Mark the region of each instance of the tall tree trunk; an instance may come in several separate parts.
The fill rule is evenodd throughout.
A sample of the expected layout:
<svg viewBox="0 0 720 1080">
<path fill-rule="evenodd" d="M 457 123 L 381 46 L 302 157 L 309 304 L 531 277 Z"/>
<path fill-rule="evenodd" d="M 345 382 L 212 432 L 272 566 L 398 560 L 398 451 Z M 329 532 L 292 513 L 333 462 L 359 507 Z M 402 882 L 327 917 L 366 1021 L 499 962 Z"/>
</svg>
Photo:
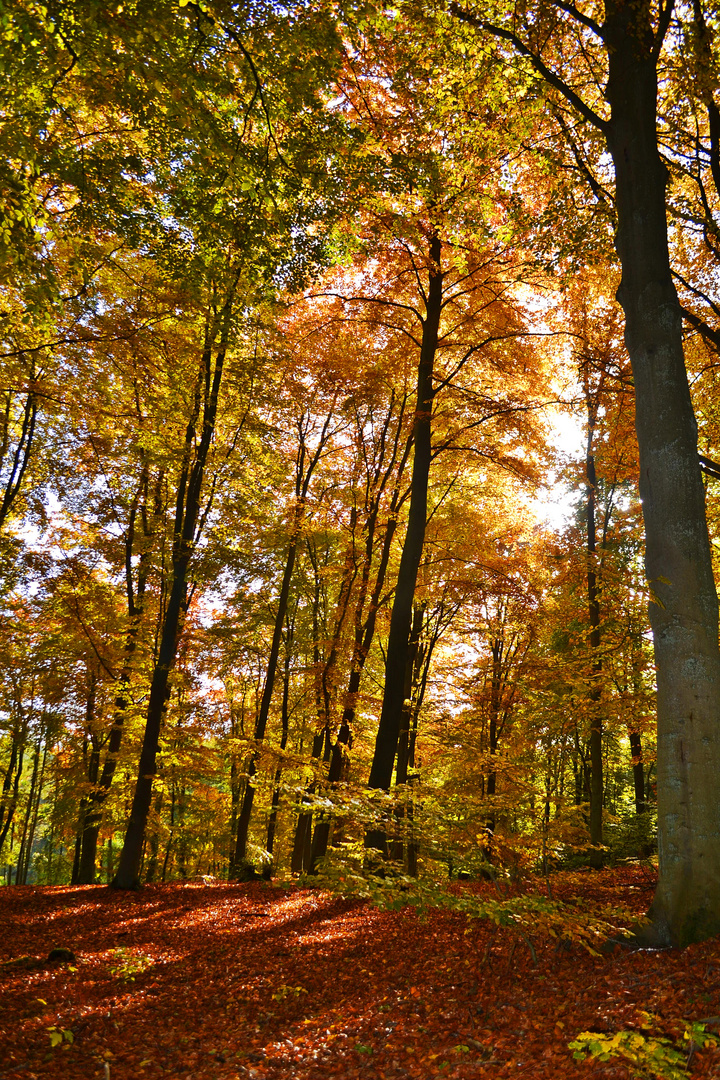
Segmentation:
<svg viewBox="0 0 720 1080">
<path fill-rule="evenodd" d="M 433 373 L 442 307 L 441 243 L 438 235 L 433 233 L 429 245 L 429 278 L 426 307 L 417 377 L 417 395 L 414 425 L 414 451 L 408 524 L 402 552 L 391 616 L 386 661 L 384 695 L 369 781 L 369 788 L 389 790 L 394 766 L 403 707 L 406 671 L 414 597 L 423 548 L 426 529 L 429 476 L 432 452 L 431 445 L 433 390 Z M 386 831 L 377 826 L 366 833 L 366 846 L 387 853 Z"/>
<path fill-rule="evenodd" d="M 296 537 L 291 543 L 287 553 L 266 673 L 265 683 L 255 726 L 254 737 L 256 745 L 250 754 L 247 766 L 247 777 L 241 805 L 237 820 L 237 830 L 231 870 L 231 876 L 241 878 L 246 871 L 247 844 L 255 790 L 253 780 L 256 774 L 261 742 L 264 738 L 270 711 L 282 633 L 296 557 L 298 542 Z"/>
<path fill-rule="evenodd" d="M 667 170 L 658 150 L 657 114 L 658 58 L 674 10 L 671 2 L 653 9 L 648 0 L 605 0 L 605 21 L 601 27 L 569 5 L 558 5 L 592 31 L 605 46 L 609 73 L 604 95 L 610 106 L 610 121 L 604 120 L 511 28 L 492 25 L 451 3 L 455 16 L 512 43 L 581 115 L 603 133 L 614 164 L 617 222 L 616 245 L 623 273 L 617 297 L 625 313 L 625 340 L 633 371 L 640 466 L 640 484 L 646 540 L 646 576 L 652 591 L 650 610 L 657 673 L 659 878 L 648 927 L 637 931 L 637 936 L 655 945 L 681 946 L 720 932 L 720 815 L 718 811 L 717 778 L 720 773 L 720 648 L 718 642 L 718 600 L 714 582 L 697 445 L 697 428 L 687 380 L 682 339 L 682 314 L 671 274 L 666 215 Z"/>
<path fill-rule="evenodd" d="M 616 174 L 617 246 L 623 271 L 618 297 L 626 317 L 625 341 L 631 358 L 636 394 L 636 423 L 640 456 L 640 486 L 646 535 L 646 575 L 652 591 L 650 615 L 655 651 L 658 698 L 658 783 L 659 883 L 650 911 L 651 925 L 639 935 L 657 944 L 682 946 L 720 931 L 720 814 L 718 810 L 717 778 L 720 773 L 720 650 L 718 646 L 718 603 L 712 569 L 703 488 L 697 454 L 697 429 L 686 376 L 681 331 L 681 313 L 670 271 L 665 202 L 667 171 L 657 149 L 657 55 L 649 3 L 606 0 L 605 32 L 610 66 L 606 94 L 612 110 L 607 136 Z"/>
<path fill-rule="evenodd" d="M 312 810 L 301 810 L 296 824 L 291 861 L 291 872 L 300 873 L 309 869 L 311 864 Z M 317 731 L 313 738 L 311 756 L 311 764 L 314 770 L 323 755 L 324 747 L 326 750 L 326 759 L 330 758 L 329 730 L 326 726 Z M 316 784 L 314 778 L 301 799 L 304 804 L 315 791 Z"/>
<path fill-rule="evenodd" d="M 32 852 L 35 836 L 36 835 L 40 803 L 41 803 L 47 758 L 47 735 L 43 732 L 40 737 L 40 742 L 44 741 L 40 771 L 36 787 L 26 846 L 26 855 L 23 878 L 23 883 L 27 883 L 27 878 L 28 870 L 30 865 L 29 858 Z"/>
<path fill-rule="evenodd" d="M 155 826 L 151 834 L 149 843 L 150 853 L 145 877 L 146 883 L 153 883 L 156 879 L 159 858 L 160 836 L 160 816 L 164 799 L 164 794 L 162 788 L 157 793 L 153 805 L 153 815 Z M 112 847 L 112 837 L 109 842 Z M 113 875 L 108 875 L 109 881 Z"/>
<path fill-rule="evenodd" d="M 647 810 L 645 795 L 644 770 L 641 737 L 638 732 L 630 732 L 629 737 L 632 765 L 635 805 L 636 814 L 641 815 Z"/>
<path fill-rule="evenodd" d="M 413 614 L 406 664 L 404 696 L 398 739 L 397 758 L 395 782 L 397 786 L 405 786 L 408 781 L 411 749 L 410 745 L 413 689 L 418 672 L 417 663 L 425 610 L 425 604 L 415 604 Z M 390 846 L 390 858 L 399 864 L 404 859 L 405 849 L 403 833 L 406 829 L 403 824 L 406 816 L 407 803 L 395 806 L 395 837 Z"/>
<path fill-rule="evenodd" d="M 38 778 L 42 737 L 40 736 L 35 746 L 31 777 L 30 789 L 28 793 L 26 808 L 21 835 L 20 847 L 16 871 L 16 885 L 24 885 L 27 881 L 27 874 L 29 865 L 30 853 L 28 841 L 31 841 L 29 835 Z"/>
<path fill-rule="evenodd" d="M 0 415 L 0 470 L 7 464 L 4 490 L 0 492 L 0 531 L 10 513 L 20 491 L 29 462 L 34 440 L 37 412 L 38 397 L 36 389 L 35 361 L 33 356 L 28 373 L 28 390 L 23 409 L 23 417 L 20 433 L 13 452 L 11 451 L 9 435 L 12 406 L 14 394 L 12 390 L 5 391 L 4 400 L 5 407 Z"/>
</svg>

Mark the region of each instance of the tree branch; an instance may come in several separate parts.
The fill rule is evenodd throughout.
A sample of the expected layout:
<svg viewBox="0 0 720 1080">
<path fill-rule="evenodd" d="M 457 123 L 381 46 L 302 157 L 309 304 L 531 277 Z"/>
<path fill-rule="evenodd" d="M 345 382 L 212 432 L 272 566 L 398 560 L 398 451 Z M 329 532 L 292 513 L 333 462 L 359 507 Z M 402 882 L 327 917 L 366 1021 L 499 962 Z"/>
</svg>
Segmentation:
<svg viewBox="0 0 720 1080">
<path fill-rule="evenodd" d="M 529 59 L 534 68 L 547 82 L 561 93 L 578 111 L 585 119 L 604 134 L 608 133 L 609 123 L 600 116 L 567 84 L 555 73 L 549 69 L 540 57 L 535 53 L 513 32 L 478 18 L 461 9 L 458 3 L 453 0 L 449 6 L 450 13 L 456 16 L 459 20 L 512 44 L 521 55 Z"/>
</svg>

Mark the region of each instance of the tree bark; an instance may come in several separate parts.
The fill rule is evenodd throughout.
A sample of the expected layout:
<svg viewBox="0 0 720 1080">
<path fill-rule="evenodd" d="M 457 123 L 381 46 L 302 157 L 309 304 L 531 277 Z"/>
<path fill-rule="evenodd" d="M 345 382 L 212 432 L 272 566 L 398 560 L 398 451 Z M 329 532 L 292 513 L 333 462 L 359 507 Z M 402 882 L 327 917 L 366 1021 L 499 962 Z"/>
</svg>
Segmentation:
<svg viewBox="0 0 720 1080">
<path fill-rule="evenodd" d="M 12 824 L 19 797 L 19 786 L 22 775 L 25 749 L 28 731 L 28 715 L 19 702 L 16 704 L 17 718 L 13 728 L 10 758 L 3 782 L 2 794 L 0 796 L 0 853 Z"/>
<path fill-rule="evenodd" d="M 645 813 L 647 806 L 645 796 L 645 781 L 641 737 L 638 732 L 630 732 L 629 736 L 632 764 L 635 804 L 636 815 Z"/>
<path fill-rule="evenodd" d="M 10 417 L 12 407 L 13 391 L 8 390 L 5 396 L 5 407 L 0 418 L 0 471 L 6 463 L 6 457 L 10 457 L 9 470 L 0 502 L 0 531 L 10 513 L 20 490 L 28 466 L 33 444 L 36 422 L 38 398 L 35 387 L 36 383 L 35 362 L 33 358 L 28 374 L 28 391 L 23 409 L 23 419 L 20 433 L 14 451 L 10 453 L 9 441 Z"/>
<path fill-rule="evenodd" d="M 273 793 L 267 833 L 266 850 L 272 857 L 274 848 L 281 792 L 280 785 L 283 769 L 283 755 L 286 749 L 289 735 L 289 706 L 292 648 L 294 636 L 294 614 L 292 619 L 288 619 L 286 623 L 285 646 L 285 655 L 283 669 L 282 698 L 281 709 L 281 733 L 280 750 L 273 783 Z"/>
</svg>

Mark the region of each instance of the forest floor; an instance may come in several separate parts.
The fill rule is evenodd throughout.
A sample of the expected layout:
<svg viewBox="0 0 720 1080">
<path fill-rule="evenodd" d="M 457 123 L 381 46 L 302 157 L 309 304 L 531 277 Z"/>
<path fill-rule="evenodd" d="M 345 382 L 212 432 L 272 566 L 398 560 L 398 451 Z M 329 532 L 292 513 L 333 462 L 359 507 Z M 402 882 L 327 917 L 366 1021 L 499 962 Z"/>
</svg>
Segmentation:
<svg viewBox="0 0 720 1080">
<path fill-rule="evenodd" d="M 0 1078 L 14 1080 L 52 1077 L 56 1080 L 173 1080 L 306 1080 L 333 1077 L 373 1080 L 432 1077 L 559 1080 L 587 1077 L 682 1076 L 685 1070 L 633 1073 L 620 1059 L 575 1061 L 567 1043 L 586 1030 L 613 1033 L 623 1030 L 663 1036 L 691 1051 L 683 1032 L 687 1021 L 702 1021 L 713 1035 L 720 1024 L 720 938 L 676 952 L 620 951 L 595 957 L 579 945 L 564 946 L 540 932 L 530 934 L 536 963 L 526 940 L 512 929 L 452 913 L 378 910 L 366 902 L 343 900 L 313 889 L 196 882 L 146 887 L 137 893 L 115 892 L 103 886 L 0 888 Z M 624 903 L 643 913 L 650 901 L 654 883 L 647 869 L 638 868 L 551 876 L 553 893 L 562 900 L 580 896 L 589 903 Z M 690 1052 L 688 1076 L 720 1077 L 720 1046 Z M 47 961 L 50 950 L 58 946 L 73 950 L 75 962 Z M 469 888 L 493 890 L 489 883 Z"/>
</svg>

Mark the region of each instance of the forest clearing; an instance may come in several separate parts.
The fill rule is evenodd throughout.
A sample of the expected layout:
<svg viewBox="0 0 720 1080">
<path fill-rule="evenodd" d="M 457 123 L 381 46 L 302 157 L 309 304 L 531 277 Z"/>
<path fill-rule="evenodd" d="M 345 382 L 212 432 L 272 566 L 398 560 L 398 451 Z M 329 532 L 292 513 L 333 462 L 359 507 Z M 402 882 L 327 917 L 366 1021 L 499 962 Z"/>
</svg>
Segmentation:
<svg viewBox="0 0 720 1080">
<path fill-rule="evenodd" d="M 559 940 L 525 925 L 536 955 L 509 925 L 494 930 L 489 922 L 442 912 L 382 911 L 364 901 L 339 899 L 315 889 L 191 882 L 122 893 L 99 886 L 0 890 L 2 1076 L 12 1080 L 52 1077 L 64 1080 L 103 1079 L 107 1062 L 111 1080 L 235 1080 L 241 1078 L 302 1080 L 454 1077 L 458 1080 L 523 1076 L 530 1080 L 713 1077 L 720 1073 L 720 1045 L 701 1046 L 720 1026 L 720 942 L 716 939 L 678 951 L 620 951 L 594 956 L 575 942 L 561 948 Z M 552 888 L 558 899 L 604 909 L 621 902 L 641 915 L 651 899 L 655 879 L 647 866 L 621 870 L 552 875 Z M 575 1062 L 568 1044 L 587 1030 L 609 1036 L 625 1031 L 647 1039 L 637 1070 L 623 1057 Z M 73 962 L 41 963 L 58 945 L 74 952 Z M 490 883 L 473 889 L 497 895 Z M 694 1024 L 696 1044 L 684 1037 Z M 542 878 L 533 887 L 546 891 Z"/>
</svg>

